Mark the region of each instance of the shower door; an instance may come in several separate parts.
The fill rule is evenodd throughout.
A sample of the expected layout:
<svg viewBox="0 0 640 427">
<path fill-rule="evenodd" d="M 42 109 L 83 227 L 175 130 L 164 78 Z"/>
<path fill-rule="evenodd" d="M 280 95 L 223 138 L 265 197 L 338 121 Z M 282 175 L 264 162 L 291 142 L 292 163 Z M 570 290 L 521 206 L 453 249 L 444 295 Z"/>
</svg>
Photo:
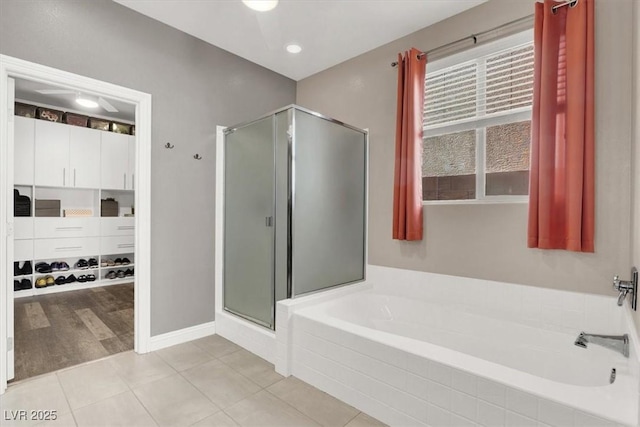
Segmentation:
<svg viewBox="0 0 640 427">
<path fill-rule="evenodd" d="M 274 117 L 271 116 L 228 131 L 225 135 L 225 179 L 224 186 L 225 196 L 224 219 L 224 309 L 270 328 L 274 327 L 274 226 L 274 179 L 275 175 L 274 156 Z"/>
</svg>

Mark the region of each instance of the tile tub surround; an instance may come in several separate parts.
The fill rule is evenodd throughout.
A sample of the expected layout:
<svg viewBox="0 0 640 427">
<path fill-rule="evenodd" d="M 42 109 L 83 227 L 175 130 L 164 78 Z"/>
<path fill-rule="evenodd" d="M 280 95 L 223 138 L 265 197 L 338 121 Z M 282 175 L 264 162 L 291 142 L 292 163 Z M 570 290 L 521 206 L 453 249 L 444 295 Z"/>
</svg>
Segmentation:
<svg viewBox="0 0 640 427">
<path fill-rule="evenodd" d="M 626 368 L 618 367 L 618 380 L 613 386 L 584 387 L 554 382 L 448 349 L 408 338 L 377 331 L 330 316 L 302 298 L 299 302 L 307 307 L 297 309 L 295 303 L 279 304 L 276 314 L 280 322 L 278 326 L 276 369 L 285 376 L 288 372 L 391 425 L 536 425 L 565 426 L 602 425 L 637 425 L 638 399 L 637 337 L 627 305 L 621 308 L 616 306 L 614 297 L 596 296 L 382 267 L 369 266 L 368 279 L 360 288 L 417 299 L 426 298 L 456 310 L 486 310 L 492 317 L 537 327 L 541 333 L 550 332 L 577 334 L 581 331 L 612 334 L 628 333 L 632 338 L 631 361 Z M 626 388 L 628 399 L 615 395 Z"/>
</svg>

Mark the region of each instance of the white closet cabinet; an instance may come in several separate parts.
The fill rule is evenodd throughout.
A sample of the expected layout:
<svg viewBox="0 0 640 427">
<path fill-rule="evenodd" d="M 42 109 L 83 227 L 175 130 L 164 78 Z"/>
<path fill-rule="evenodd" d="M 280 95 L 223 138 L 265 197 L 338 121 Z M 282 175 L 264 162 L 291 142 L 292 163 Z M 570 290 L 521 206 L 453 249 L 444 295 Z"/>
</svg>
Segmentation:
<svg viewBox="0 0 640 427">
<path fill-rule="evenodd" d="M 39 120 L 34 120 L 35 124 L 35 185 L 42 186 L 55 186 L 60 187 L 67 186 L 69 182 L 69 126 L 64 124 Z"/>
<path fill-rule="evenodd" d="M 101 189 L 124 190 L 132 187 L 127 187 L 127 175 L 129 168 L 128 156 L 129 150 L 129 135 L 120 134 L 108 132 L 102 132 L 101 155 L 100 154 L 101 164 Z"/>
<path fill-rule="evenodd" d="M 128 136 L 128 163 L 127 176 L 126 189 L 131 190 L 135 190 L 135 161 L 136 149 L 135 145 L 136 137 L 134 136 Z"/>
<path fill-rule="evenodd" d="M 19 116 L 15 116 L 14 127 L 14 183 L 17 185 L 33 185 L 34 181 L 34 161 L 35 121 L 32 119 Z"/>
<path fill-rule="evenodd" d="M 59 123 L 35 120 L 35 186 L 48 186 L 86 188 L 98 188 L 100 183 L 100 132 L 92 129 L 71 126 Z"/>
<path fill-rule="evenodd" d="M 71 186 L 79 188 L 99 188 L 100 184 L 100 158 L 101 132 L 93 129 L 69 126 L 70 133 L 69 144 L 69 160 L 70 180 Z"/>
</svg>

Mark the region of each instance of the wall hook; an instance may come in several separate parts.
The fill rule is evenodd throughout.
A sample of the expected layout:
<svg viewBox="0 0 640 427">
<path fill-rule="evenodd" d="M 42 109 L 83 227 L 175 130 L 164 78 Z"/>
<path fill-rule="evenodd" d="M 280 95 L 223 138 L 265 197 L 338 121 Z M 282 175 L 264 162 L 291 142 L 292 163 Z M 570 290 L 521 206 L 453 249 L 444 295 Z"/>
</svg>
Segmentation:
<svg viewBox="0 0 640 427">
<path fill-rule="evenodd" d="M 174 145 L 173 145 L 168 142 L 167 142 L 164 147 L 168 149 L 172 149 L 176 146 Z"/>
<path fill-rule="evenodd" d="M 201 160 L 203 158 L 198 154 L 196 154 L 192 157 L 197 160 Z"/>
</svg>

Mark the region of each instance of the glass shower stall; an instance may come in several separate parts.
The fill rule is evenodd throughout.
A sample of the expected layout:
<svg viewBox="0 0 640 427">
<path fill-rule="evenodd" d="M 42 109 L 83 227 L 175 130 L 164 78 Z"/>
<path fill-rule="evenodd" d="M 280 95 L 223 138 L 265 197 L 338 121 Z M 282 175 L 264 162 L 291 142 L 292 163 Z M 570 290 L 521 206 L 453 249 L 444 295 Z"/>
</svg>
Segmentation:
<svg viewBox="0 0 640 427">
<path fill-rule="evenodd" d="M 275 329 L 275 302 L 281 300 L 311 293 L 324 289 L 364 280 L 366 257 L 367 132 L 297 106 L 289 106 L 254 121 L 227 128 L 224 132 L 224 206 L 223 303 L 225 310 L 269 328 Z"/>
</svg>

